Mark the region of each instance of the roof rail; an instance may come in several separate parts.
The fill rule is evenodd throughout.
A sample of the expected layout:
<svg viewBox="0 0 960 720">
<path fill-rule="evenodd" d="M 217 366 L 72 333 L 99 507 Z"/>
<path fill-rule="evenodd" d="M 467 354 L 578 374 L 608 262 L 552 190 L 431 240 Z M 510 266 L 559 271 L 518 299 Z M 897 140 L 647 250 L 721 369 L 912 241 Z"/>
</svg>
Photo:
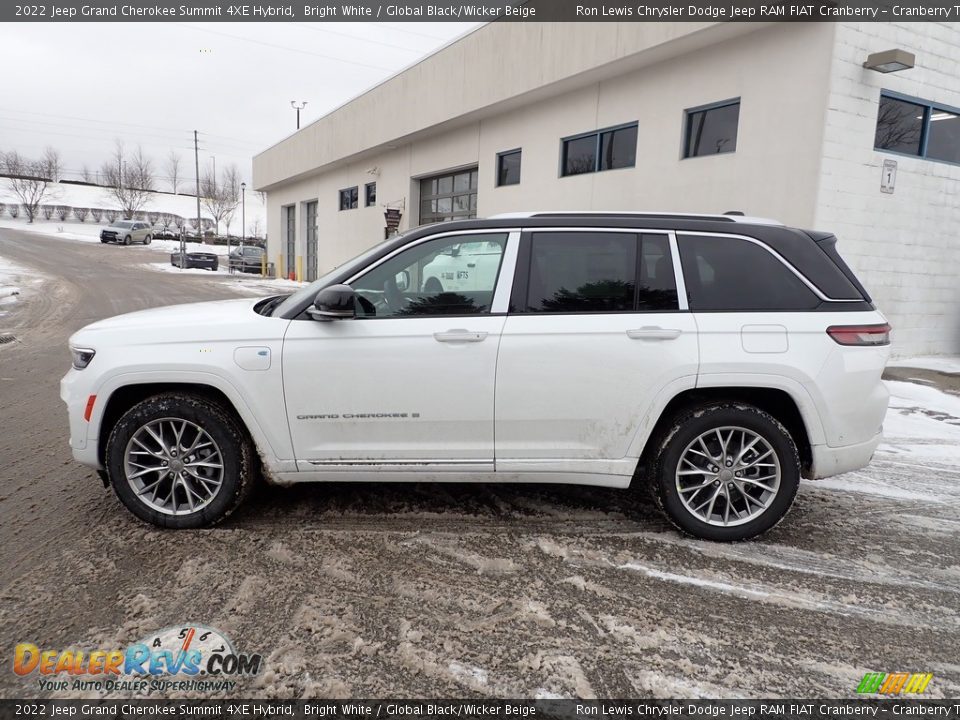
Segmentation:
<svg viewBox="0 0 960 720">
<path fill-rule="evenodd" d="M 639 217 L 655 219 L 682 220 L 701 220 L 749 224 L 784 225 L 781 221 L 765 218 L 747 216 L 740 214 L 717 214 L 681 213 L 638 211 L 600 211 L 596 210 L 568 211 L 544 211 L 503 213 L 492 215 L 487 219 L 509 219 L 565 217 L 576 216 L 614 217 Z"/>
</svg>

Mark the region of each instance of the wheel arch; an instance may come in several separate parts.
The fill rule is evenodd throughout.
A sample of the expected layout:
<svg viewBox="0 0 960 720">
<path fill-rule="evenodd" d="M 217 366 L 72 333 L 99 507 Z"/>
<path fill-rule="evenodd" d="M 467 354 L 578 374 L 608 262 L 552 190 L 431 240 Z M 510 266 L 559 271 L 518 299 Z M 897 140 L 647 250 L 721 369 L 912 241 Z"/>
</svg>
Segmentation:
<svg viewBox="0 0 960 720">
<path fill-rule="evenodd" d="M 212 384 L 197 382 L 174 381 L 168 382 L 146 382 L 122 384 L 110 393 L 100 414 L 97 442 L 97 458 L 101 466 L 105 467 L 105 456 L 107 441 L 110 433 L 121 416 L 136 404 L 150 397 L 165 393 L 180 392 L 200 397 L 215 403 L 234 416 L 255 449 L 255 455 L 264 473 L 268 470 L 270 460 L 273 456 L 269 443 L 255 423 L 249 422 L 249 412 L 238 407 L 236 402 L 222 389 Z"/>
<path fill-rule="evenodd" d="M 701 387 L 683 390 L 672 397 L 661 412 L 645 443 L 638 462 L 637 473 L 651 465 L 664 435 L 678 416 L 690 409 L 708 404 L 737 402 L 752 405 L 769 414 L 783 424 L 795 442 L 800 458 L 802 475 L 806 478 L 811 471 L 813 459 L 811 432 L 798 403 L 792 394 L 780 388 L 757 386 Z"/>
</svg>

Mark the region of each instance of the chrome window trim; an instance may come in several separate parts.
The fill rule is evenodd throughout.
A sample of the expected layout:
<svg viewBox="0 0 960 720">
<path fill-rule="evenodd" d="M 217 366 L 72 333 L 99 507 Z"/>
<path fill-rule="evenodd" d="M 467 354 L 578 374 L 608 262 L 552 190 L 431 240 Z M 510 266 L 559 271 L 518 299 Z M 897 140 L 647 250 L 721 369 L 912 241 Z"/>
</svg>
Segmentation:
<svg viewBox="0 0 960 720">
<path fill-rule="evenodd" d="M 835 303 L 857 303 L 864 301 L 861 299 L 836 299 L 825 295 L 822 291 L 780 254 L 764 242 L 752 237 L 731 233 L 723 233 L 703 231 L 677 231 L 675 236 L 697 236 L 724 237 L 748 241 L 760 247 L 772 255 L 808 287 L 821 301 Z"/>
</svg>

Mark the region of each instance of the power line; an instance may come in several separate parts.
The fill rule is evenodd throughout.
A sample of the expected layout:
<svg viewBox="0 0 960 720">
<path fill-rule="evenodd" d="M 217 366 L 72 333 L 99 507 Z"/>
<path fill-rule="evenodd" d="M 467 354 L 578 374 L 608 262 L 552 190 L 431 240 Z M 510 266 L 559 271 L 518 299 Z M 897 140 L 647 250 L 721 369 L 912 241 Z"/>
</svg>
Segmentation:
<svg viewBox="0 0 960 720">
<path fill-rule="evenodd" d="M 349 65 L 387 72 L 391 72 L 395 69 L 387 67 L 354 61 L 338 57 L 287 46 L 280 45 L 246 37 L 231 34 L 206 28 L 197 27 L 192 25 L 181 23 L 173 23 L 195 31 L 204 32 L 225 37 L 244 42 L 248 42 L 271 48 L 317 57 Z"/>
<path fill-rule="evenodd" d="M 341 32 L 330 29 L 326 27 L 319 27 L 306 23 L 292 23 L 301 28 L 308 29 L 317 32 L 341 36 L 354 41 L 358 41 L 416 53 L 422 53 L 424 50 L 417 48 L 411 48 L 391 43 Z"/>
</svg>

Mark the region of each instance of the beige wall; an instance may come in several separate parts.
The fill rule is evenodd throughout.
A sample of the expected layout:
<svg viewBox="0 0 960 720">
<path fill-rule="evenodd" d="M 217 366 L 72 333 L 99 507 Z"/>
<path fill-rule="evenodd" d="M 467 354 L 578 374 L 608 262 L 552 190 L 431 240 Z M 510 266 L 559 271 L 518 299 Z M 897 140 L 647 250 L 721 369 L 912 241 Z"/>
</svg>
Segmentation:
<svg viewBox="0 0 960 720">
<path fill-rule="evenodd" d="M 494 113 L 457 122 L 448 119 L 432 131 L 332 163 L 300 180 L 276 183 L 268 188 L 268 224 L 271 260 L 276 262 L 282 239 L 280 206 L 319 197 L 319 272 L 323 273 L 383 238 L 383 204 L 404 208 L 401 229 L 417 224 L 418 200 L 413 178 L 471 164 L 479 164 L 478 215 L 484 216 L 507 211 L 563 209 L 607 209 L 718 212 L 734 209 L 806 226 L 813 221 L 834 28 L 829 24 L 791 24 L 746 27 L 747 33 L 728 38 L 717 30 L 701 30 L 698 46 L 711 31 L 717 43 L 607 77 L 581 72 L 578 88 L 573 81 L 533 91 L 522 102 L 508 101 Z M 636 167 L 570 177 L 559 177 L 560 138 L 634 120 L 639 124 Z M 725 155 L 681 160 L 683 109 L 741 96 L 741 111 L 737 152 Z M 578 36 L 580 25 L 565 25 L 570 54 L 578 56 L 577 67 L 598 52 L 597 28 L 605 28 L 614 47 L 623 32 L 635 43 L 643 30 L 599 23 L 589 25 L 586 38 Z M 338 189 L 358 185 L 371 181 L 378 181 L 378 207 L 338 212 Z M 521 184 L 495 188 L 495 153 L 519 147 L 523 150 Z M 552 63 L 568 66 L 552 25 L 508 24 L 510 33 L 553 33 L 553 54 L 536 61 L 543 74 L 553 76 Z M 488 58 L 470 60 L 492 77 L 500 77 Z M 258 157 L 286 157 L 291 149 L 284 145 Z M 298 254 L 303 254 L 303 231 L 298 231 Z M 492 59 L 503 55 L 487 47 Z M 344 143 L 354 142 L 349 131 Z M 367 173 L 376 166 L 380 175 Z"/>
</svg>

